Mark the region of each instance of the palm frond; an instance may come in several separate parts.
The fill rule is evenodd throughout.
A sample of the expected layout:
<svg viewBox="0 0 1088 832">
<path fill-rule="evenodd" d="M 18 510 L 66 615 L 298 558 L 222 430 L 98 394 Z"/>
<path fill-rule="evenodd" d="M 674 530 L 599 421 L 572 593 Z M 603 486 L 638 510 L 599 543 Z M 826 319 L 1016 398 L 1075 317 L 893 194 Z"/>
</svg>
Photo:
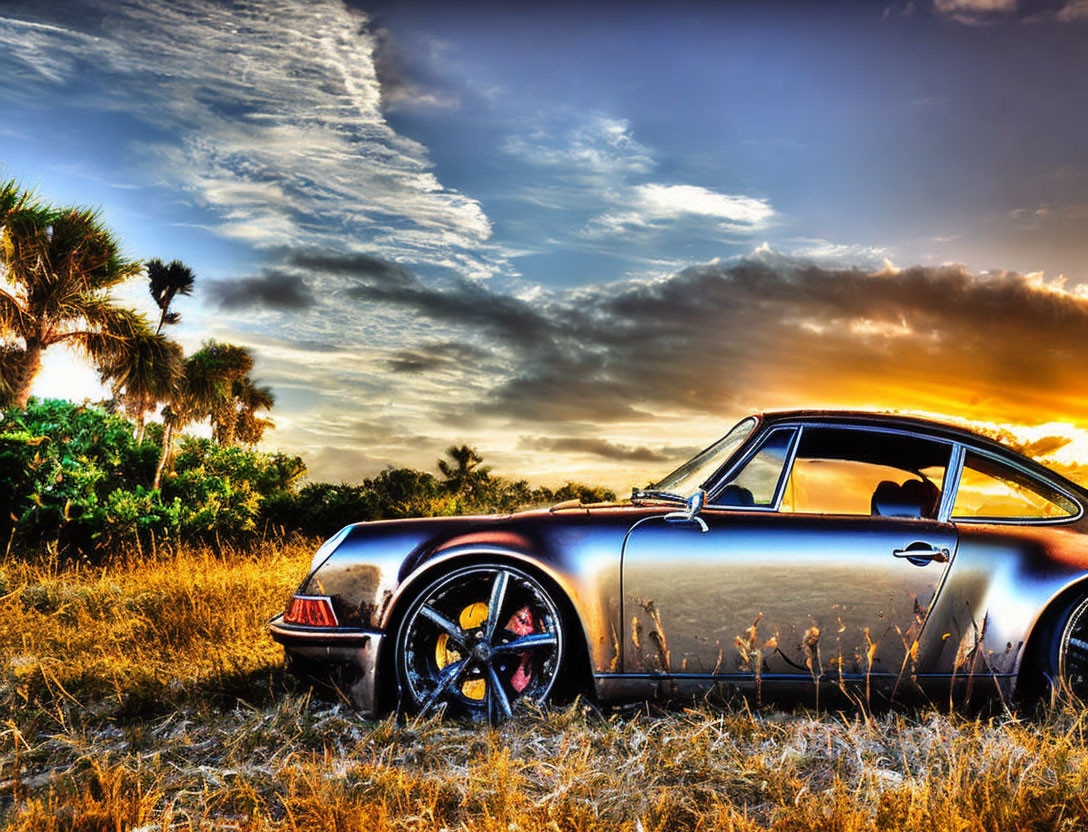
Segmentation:
<svg viewBox="0 0 1088 832">
<path fill-rule="evenodd" d="M 176 259 L 165 265 L 161 259 L 156 258 L 149 261 L 146 266 L 150 292 L 157 305 L 162 309 L 166 309 L 176 295 L 190 295 L 195 281 L 195 274 L 181 261 Z"/>
<path fill-rule="evenodd" d="M 28 317 L 18 299 L 10 293 L 0 289 L 0 336 L 6 336 L 25 337 L 29 334 L 30 330 Z"/>
<path fill-rule="evenodd" d="M 183 357 L 181 347 L 175 342 L 165 336 L 148 333 L 142 333 L 127 341 L 123 348 L 110 351 L 100 366 L 99 371 L 103 381 L 111 384 L 123 400 L 143 404 L 168 399 L 176 394 L 183 372 Z"/>
<path fill-rule="evenodd" d="M 116 305 L 111 298 L 101 295 L 85 295 L 75 298 L 65 310 L 76 328 L 65 333 L 59 334 L 59 339 L 74 336 L 80 329 L 94 331 L 110 338 L 126 341 L 151 334 L 147 319 L 141 314 L 131 309 Z"/>
</svg>

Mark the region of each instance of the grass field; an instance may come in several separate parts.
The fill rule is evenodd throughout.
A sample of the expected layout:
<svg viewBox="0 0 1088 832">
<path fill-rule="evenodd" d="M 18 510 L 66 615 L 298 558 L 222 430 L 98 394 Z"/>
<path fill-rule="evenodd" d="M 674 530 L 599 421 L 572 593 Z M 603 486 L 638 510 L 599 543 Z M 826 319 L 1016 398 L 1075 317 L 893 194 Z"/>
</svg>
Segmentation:
<svg viewBox="0 0 1088 832">
<path fill-rule="evenodd" d="M 984 720 L 933 712 L 866 714 L 798 714 L 703 707 L 666 713 L 631 712 L 606 719 L 580 707 L 525 717 L 494 732 L 431 719 L 423 722 L 367 722 L 337 702 L 334 693 L 314 694 L 283 675 L 280 650 L 263 631 L 263 622 L 282 606 L 308 564 L 314 542 L 269 543 L 256 554 L 183 550 L 110 567 L 60 566 L 12 558 L 0 562 L 0 825 L 15 830 L 315 829 L 586 830 L 1021 830 L 1088 829 L 1088 719 L 1071 706 L 1028 721 L 1005 715 Z"/>
</svg>

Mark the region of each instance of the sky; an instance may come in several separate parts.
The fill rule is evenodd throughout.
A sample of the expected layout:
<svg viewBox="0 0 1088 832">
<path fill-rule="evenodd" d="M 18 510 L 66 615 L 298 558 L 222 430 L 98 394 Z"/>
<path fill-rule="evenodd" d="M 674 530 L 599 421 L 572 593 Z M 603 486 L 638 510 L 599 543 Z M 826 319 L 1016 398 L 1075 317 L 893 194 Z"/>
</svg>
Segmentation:
<svg viewBox="0 0 1088 832">
<path fill-rule="evenodd" d="M 475 445 L 498 473 L 551 485 L 573 479 L 625 488 L 659 477 L 749 412 L 794 406 L 916 411 L 1004 431 L 1060 468 L 1088 457 L 1088 0 L 811 3 L 541 4 L 278 0 L 226 3 L 204 0 L 0 1 L 0 172 L 58 203 L 98 206 L 133 258 L 183 259 L 199 277 L 173 334 L 191 351 L 210 337 L 251 347 L 259 380 L 278 398 L 265 446 L 302 454 L 314 479 L 357 481 L 391 464 L 427 468 L 453 443 Z M 94 371 L 77 356 L 55 352 L 34 387 L 35 395 L 101 398 Z M 135 281 L 122 298 L 151 314 L 146 285 Z"/>
</svg>

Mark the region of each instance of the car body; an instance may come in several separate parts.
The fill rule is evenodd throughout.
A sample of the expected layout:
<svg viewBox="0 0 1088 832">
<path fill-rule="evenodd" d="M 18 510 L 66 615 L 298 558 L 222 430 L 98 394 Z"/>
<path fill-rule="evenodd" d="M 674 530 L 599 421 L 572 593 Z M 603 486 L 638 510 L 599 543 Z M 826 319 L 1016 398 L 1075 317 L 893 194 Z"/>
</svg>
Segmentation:
<svg viewBox="0 0 1088 832">
<path fill-rule="evenodd" d="M 344 664 L 357 670 L 352 696 L 367 714 L 401 702 L 422 711 L 443 702 L 474 715 L 507 716 L 518 698 L 547 699 L 562 687 L 581 690 L 604 703 L 685 696 L 724 687 L 770 699 L 818 696 L 821 689 L 892 698 L 1024 695 L 1058 681 L 1083 691 L 1088 657 L 1088 491 L 1000 443 L 959 427 L 908 416 L 840 411 L 784 411 L 751 416 L 684 466 L 627 501 L 595 505 L 573 503 L 508 515 L 385 521 L 349 525 L 321 547 L 289 610 L 270 621 L 271 632 L 295 659 Z"/>
</svg>

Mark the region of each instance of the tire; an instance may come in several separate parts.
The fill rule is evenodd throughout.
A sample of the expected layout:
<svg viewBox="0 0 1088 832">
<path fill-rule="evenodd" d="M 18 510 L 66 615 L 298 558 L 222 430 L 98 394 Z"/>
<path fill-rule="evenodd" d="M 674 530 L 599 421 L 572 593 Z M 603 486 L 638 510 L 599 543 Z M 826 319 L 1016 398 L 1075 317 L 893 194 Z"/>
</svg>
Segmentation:
<svg viewBox="0 0 1088 832">
<path fill-rule="evenodd" d="M 494 724 L 512 716 L 523 702 L 546 705 L 562 672 L 567 630 L 557 604 L 538 579 L 518 568 L 501 563 L 485 563 L 459 568 L 431 582 L 410 605 L 397 632 L 396 663 L 402 708 L 422 716 L 443 707 L 448 714 Z"/>
<path fill-rule="evenodd" d="M 1031 676 L 1028 680 L 1025 699 L 1028 704 L 1055 700 L 1059 697 L 1071 695 L 1082 702 L 1088 702 L 1088 596 L 1078 594 L 1058 608 L 1042 631 Z"/>
</svg>

